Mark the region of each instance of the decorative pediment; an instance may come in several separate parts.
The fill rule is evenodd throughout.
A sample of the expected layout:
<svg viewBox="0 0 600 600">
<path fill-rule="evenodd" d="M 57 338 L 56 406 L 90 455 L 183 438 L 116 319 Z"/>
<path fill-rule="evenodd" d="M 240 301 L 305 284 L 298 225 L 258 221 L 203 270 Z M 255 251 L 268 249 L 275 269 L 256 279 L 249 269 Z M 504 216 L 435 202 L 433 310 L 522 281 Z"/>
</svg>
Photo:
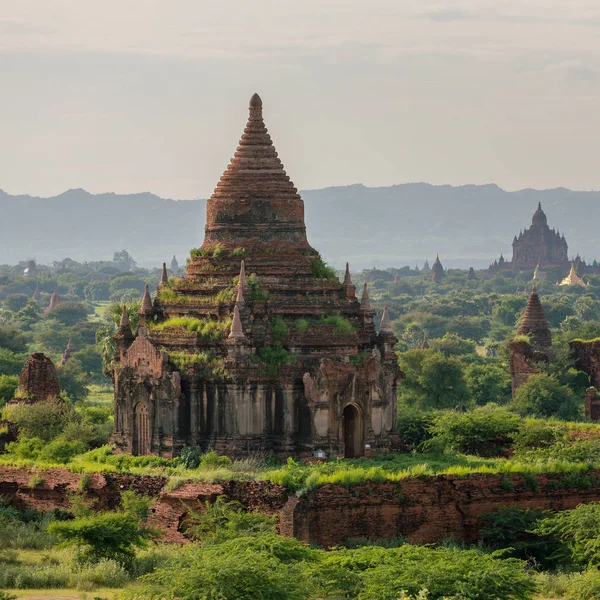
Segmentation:
<svg viewBox="0 0 600 600">
<path fill-rule="evenodd" d="M 143 376 L 151 375 L 158 378 L 162 376 L 164 367 L 167 361 L 167 354 L 159 351 L 148 338 L 145 327 L 140 327 L 136 339 L 127 351 L 125 356 L 124 365 L 135 369 Z"/>
</svg>

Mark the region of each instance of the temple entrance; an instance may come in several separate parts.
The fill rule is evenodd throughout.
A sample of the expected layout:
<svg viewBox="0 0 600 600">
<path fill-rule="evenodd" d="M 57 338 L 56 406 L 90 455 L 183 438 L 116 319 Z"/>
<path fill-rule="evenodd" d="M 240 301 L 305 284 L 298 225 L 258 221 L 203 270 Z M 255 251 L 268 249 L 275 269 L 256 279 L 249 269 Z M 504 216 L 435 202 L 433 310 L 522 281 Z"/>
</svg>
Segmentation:
<svg viewBox="0 0 600 600">
<path fill-rule="evenodd" d="M 150 424 L 148 406 L 147 402 L 141 402 L 136 405 L 135 412 L 135 433 L 136 445 L 134 453 L 136 455 L 146 455 L 150 454 Z"/>
<path fill-rule="evenodd" d="M 343 425 L 345 452 L 344 454 L 345 458 L 354 458 L 361 457 L 364 452 L 362 433 L 362 420 L 360 411 L 354 404 L 348 404 L 343 411 Z"/>
</svg>

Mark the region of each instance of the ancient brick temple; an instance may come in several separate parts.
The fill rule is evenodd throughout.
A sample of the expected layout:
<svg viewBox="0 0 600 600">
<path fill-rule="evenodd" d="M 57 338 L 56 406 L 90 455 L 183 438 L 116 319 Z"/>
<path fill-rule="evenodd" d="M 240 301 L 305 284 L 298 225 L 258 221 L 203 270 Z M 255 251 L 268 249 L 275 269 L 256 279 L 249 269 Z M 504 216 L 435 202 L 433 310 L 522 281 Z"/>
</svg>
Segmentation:
<svg viewBox="0 0 600 600">
<path fill-rule="evenodd" d="M 520 336 L 527 336 L 527 340 L 516 338 L 510 342 L 510 368 L 512 383 L 512 390 L 513 396 L 518 388 L 526 382 L 530 376 L 540 372 L 538 364 L 548 362 L 548 351 L 552 344 L 552 338 L 546 317 L 535 286 L 534 286 L 530 296 L 517 333 Z"/>
<path fill-rule="evenodd" d="M 34 403 L 60 397 L 61 390 L 56 370 L 52 360 L 41 353 L 33 353 L 26 362 L 20 374 L 16 397 L 10 401 L 13 403 Z"/>
<path fill-rule="evenodd" d="M 502 256 L 500 261 L 495 261 L 491 269 L 513 268 L 518 269 L 533 269 L 537 266 L 542 266 L 554 265 L 569 269 L 568 247 L 565 237 L 560 232 L 550 228 L 540 202 L 533 216 L 531 226 L 514 237 L 512 261 L 505 261 Z"/>
<path fill-rule="evenodd" d="M 185 278 L 169 278 L 165 266 L 154 302 L 146 289 L 140 312 L 140 325 L 134 340 L 126 310 L 115 339 L 117 351 L 114 372 L 115 396 L 115 425 L 113 440 L 121 450 L 137 454 L 176 455 L 183 447 L 197 445 L 238 456 L 259 452 L 279 456 L 359 456 L 372 451 L 387 451 L 394 442 L 396 387 L 400 375 L 394 351 L 395 341 L 386 307 L 377 333 L 366 285 L 358 301 L 348 268 L 342 284 L 307 241 L 302 200 L 283 167 L 263 121 L 261 99 L 256 94 L 251 98 L 249 119 L 236 152 L 208 202 L 204 244 L 192 252 Z"/>
</svg>

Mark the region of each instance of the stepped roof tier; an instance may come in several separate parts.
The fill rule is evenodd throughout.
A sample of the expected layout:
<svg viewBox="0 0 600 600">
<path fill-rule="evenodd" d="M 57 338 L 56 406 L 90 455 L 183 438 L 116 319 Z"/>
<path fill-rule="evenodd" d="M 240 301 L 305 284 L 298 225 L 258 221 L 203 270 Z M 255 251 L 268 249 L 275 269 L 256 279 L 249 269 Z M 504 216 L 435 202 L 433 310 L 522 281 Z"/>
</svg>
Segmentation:
<svg viewBox="0 0 600 600">
<path fill-rule="evenodd" d="M 207 204 L 204 249 L 209 250 L 219 245 L 229 249 L 243 247 L 247 250 L 270 247 L 300 251 L 311 250 L 307 240 L 304 219 L 304 203 L 286 172 L 279 158 L 263 120 L 262 99 L 255 93 L 250 100 L 248 121 L 235 153 Z"/>
<path fill-rule="evenodd" d="M 396 388 L 400 374 L 394 351 L 395 341 L 387 315 L 378 334 L 367 290 L 358 301 L 348 266 L 342 283 L 307 243 L 303 202 L 283 168 L 262 119 L 262 101 L 256 94 L 250 100 L 250 116 L 236 153 L 208 203 L 204 244 L 191 253 L 185 277 L 163 277 L 153 301 L 146 288 L 140 312 L 140 332 L 133 342 L 128 321 L 123 323 L 115 340 L 115 427 L 113 441 L 123 450 L 137 454 L 175 455 L 185 445 L 198 445 L 238 456 L 267 451 L 280 456 L 310 456 L 318 450 L 334 456 L 362 456 L 368 447 L 383 452 L 392 445 L 394 439 Z"/>
<path fill-rule="evenodd" d="M 534 286 L 531 293 L 518 330 L 518 335 L 526 335 L 530 337 L 533 345 L 540 348 L 550 347 L 552 343 L 552 338 L 548 323 L 535 286 Z"/>
</svg>

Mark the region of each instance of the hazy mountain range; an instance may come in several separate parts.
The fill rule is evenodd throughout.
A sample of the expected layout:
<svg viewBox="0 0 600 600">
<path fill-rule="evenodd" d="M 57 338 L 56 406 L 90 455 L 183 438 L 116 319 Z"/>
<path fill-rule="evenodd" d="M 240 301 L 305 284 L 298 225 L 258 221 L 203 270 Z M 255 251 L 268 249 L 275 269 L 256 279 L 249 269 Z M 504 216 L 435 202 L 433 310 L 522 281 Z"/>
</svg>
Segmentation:
<svg viewBox="0 0 600 600">
<path fill-rule="evenodd" d="M 600 219 L 600 192 L 577 192 L 562 188 L 540 191 L 530 189 L 509 193 L 495 185 L 435 186 L 423 183 L 412 183 L 388 187 L 370 188 L 360 185 L 303 191 L 309 241 L 331 265 L 341 267 L 347 259 L 354 269 L 422 264 L 427 256 L 431 263 L 437 252 L 444 266 L 483 268 L 502 253 L 510 259 L 513 236 L 531 223 L 531 218 L 539 200 L 547 214 L 549 225 L 565 234 L 571 255 L 579 254 L 588 260 L 600 257 L 598 226 Z M 67 257 L 78 261 L 110 259 L 116 250 L 127 249 L 142 266 L 155 266 L 175 254 L 183 264 L 190 249 L 202 244 L 206 200 L 179 201 L 160 198 L 150 193 L 122 195 L 111 193 L 93 195 L 79 188 L 49 198 L 10 195 L 0 190 L 0 263 L 11 264 L 30 258 L 46 264 Z"/>
</svg>

